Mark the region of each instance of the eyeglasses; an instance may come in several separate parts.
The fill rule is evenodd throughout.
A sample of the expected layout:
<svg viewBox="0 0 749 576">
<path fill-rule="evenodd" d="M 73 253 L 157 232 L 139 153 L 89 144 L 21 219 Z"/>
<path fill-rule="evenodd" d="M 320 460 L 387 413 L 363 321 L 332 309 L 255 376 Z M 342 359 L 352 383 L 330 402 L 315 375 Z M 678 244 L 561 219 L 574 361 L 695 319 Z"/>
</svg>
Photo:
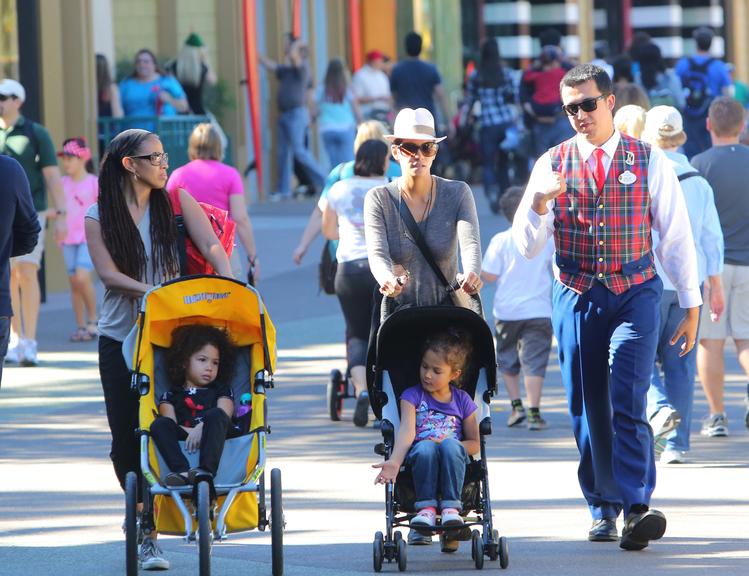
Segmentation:
<svg viewBox="0 0 749 576">
<path fill-rule="evenodd" d="M 148 159 L 153 166 L 164 166 L 168 165 L 168 153 L 164 152 L 155 152 L 147 155 L 131 156 L 131 158 L 136 159 Z"/>
<path fill-rule="evenodd" d="M 436 155 L 439 147 L 437 143 L 433 142 L 424 142 L 420 144 L 409 142 L 405 142 L 396 145 L 401 151 L 410 156 L 416 156 L 420 150 L 424 157 L 431 157 Z"/>
<path fill-rule="evenodd" d="M 16 100 L 18 96 L 12 95 L 0 94 L 0 102 L 4 102 L 10 99 Z"/>
<path fill-rule="evenodd" d="M 598 100 L 606 98 L 609 94 L 602 94 L 596 97 L 586 99 L 579 103 L 564 105 L 562 107 L 565 112 L 570 116 L 576 116 L 581 108 L 586 114 L 595 111 L 598 106 Z"/>
</svg>

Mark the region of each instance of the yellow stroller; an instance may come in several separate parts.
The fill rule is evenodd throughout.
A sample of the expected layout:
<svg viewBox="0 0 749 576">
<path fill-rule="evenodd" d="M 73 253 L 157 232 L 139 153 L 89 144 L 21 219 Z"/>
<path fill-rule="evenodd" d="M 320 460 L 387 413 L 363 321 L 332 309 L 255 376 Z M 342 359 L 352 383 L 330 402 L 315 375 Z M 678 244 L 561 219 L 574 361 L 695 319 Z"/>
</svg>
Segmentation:
<svg viewBox="0 0 749 576">
<path fill-rule="evenodd" d="M 137 512 L 138 476 L 132 471 L 126 477 L 126 574 L 136 576 L 138 571 L 138 540 L 155 529 L 162 534 L 183 535 L 186 541 L 198 540 L 200 576 L 210 575 L 210 555 L 213 541 L 225 539 L 227 534 L 255 529 L 264 530 L 270 523 L 272 540 L 272 572 L 274 576 L 283 574 L 283 514 L 280 470 L 272 469 L 270 476 L 270 518 L 266 508 L 265 458 L 266 436 L 268 432 L 265 390 L 272 387 L 276 358 L 276 333 L 259 293 L 252 287 L 241 282 L 217 276 L 192 276 L 168 282 L 154 288 L 145 295 L 136 325 L 123 346 L 123 353 L 132 370 L 132 387 L 140 396 L 139 424 L 143 511 Z M 167 488 L 162 480 L 170 472 L 150 436 L 150 427 L 158 413 L 156 399 L 170 387 L 164 364 L 165 351 L 171 344 L 171 334 L 176 327 L 188 324 L 207 324 L 224 329 L 237 347 L 237 366 L 231 383 L 237 407 L 243 406 L 250 427 L 246 434 L 227 440 L 215 478 L 197 477 L 194 486 Z M 199 455 L 185 453 L 191 466 L 197 466 Z"/>
</svg>

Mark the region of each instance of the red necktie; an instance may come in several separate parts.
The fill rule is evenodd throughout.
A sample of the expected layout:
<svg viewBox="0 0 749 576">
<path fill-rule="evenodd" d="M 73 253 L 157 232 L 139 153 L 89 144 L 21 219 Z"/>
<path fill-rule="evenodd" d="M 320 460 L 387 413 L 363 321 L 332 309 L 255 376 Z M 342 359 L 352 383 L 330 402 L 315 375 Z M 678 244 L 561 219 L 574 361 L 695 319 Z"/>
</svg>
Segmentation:
<svg viewBox="0 0 749 576">
<path fill-rule="evenodd" d="M 594 179 L 599 192 L 601 192 L 604 186 L 605 182 L 605 171 L 603 163 L 603 157 L 605 153 L 602 148 L 596 148 L 593 152 L 595 160 Z"/>
</svg>

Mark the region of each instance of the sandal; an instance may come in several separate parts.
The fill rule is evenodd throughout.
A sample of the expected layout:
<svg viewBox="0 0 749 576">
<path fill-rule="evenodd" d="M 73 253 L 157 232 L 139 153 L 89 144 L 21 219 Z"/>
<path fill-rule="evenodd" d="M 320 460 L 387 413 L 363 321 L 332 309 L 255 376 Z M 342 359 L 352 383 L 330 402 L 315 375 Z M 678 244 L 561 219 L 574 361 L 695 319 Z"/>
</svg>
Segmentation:
<svg viewBox="0 0 749 576">
<path fill-rule="evenodd" d="M 86 330 L 90 337 L 90 339 L 94 339 L 98 338 L 98 321 L 94 320 L 90 320 L 87 324 Z"/>
<path fill-rule="evenodd" d="M 165 477 L 164 482 L 167 487 L 174 488 L 183 487 L 189 485 L 189 480 L 186 473 L 181 473 L 171 472 Z"/>
<path fill-rule="evenodd" d="M 93 338 L 89 332 L 85 327 L 81 326 L 76 329 L 70 336 L 70 341 L 75 342 L 83 342 L 92 340 Z"/>
</svg>

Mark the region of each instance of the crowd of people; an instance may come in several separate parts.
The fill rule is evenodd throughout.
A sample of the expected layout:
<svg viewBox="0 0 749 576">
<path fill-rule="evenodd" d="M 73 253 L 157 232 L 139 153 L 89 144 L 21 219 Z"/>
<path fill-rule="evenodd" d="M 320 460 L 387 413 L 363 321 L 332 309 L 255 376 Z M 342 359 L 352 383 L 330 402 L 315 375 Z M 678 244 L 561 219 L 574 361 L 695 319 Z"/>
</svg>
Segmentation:
<svg viewBox="0 0 749 576">
<path fill-rule="evenodd" d="M 284 62 L 260 61 L 278 80 L 278 187 L 271 199 L 289 198 L 296 161 L 305 181 L 322 192 L 292 258 L 299 264 L 318 233 L 330 241 L 338 264 L 334 284 L 346 324 L 347 359 L 356 398 L 353 423 L 365 427 L 369 419 L 366 367 L 368 343 L 380 320 L 380 299 L 389 298 L 399 306 L 456 305 L 474 309 L 484 282 L 496 284 L 493 308 L 497 361 L 509 402 L 508 426 L 540 431 L 549 426 L 541 413 L 542 389 L 554 335 L 580 461 L 579 483 L 592 517 L 589 541 L 618 541 L 625 550 L 640 550 L 665 534 L 666 517 L 649 505 L 655 482 L 655 460 L 674 465 L 688 459 L 695 375 L 699 375 L 710 409 L 701 431 L 710 438 L 729 434 L 723 399 L 725 338 L 731 337 L 749 379 L 749 231 L 749 203 L 741 187 L 749 178 L 749 147 L 740 143 L 746 115 L 726 63 L 710 55 L 712 30 L 695 30 L 697 53 L 668 70 L 657 45 L 645 34 L 637 34 L 627 54 L 608 61 L 604 46 L 597 46 L 596 63 L 573 64 L 561 49 L 559 34 L 544 33 L 538 60 L 520 73 L 504 65 L 495 38 L 484 42 L 478 66 L 466 76 L 465 97 L 453 124 L 439 71 L 421 58 L 422 38 L 413 32 L 404 39 L 408 57 L 385 73 L 385 55 L 374 50 L 350 83 L 343 61 L 331 59 L 319 88 L 315 89 L 303 41 L 289 36 Z M 158 135 L 145 128 L 127 128 L 108 143 L 96 177 L 92 149 L 84 138 L 67 138 L 57 152 L 47 130 L 21 115 L 26 91 L 16 80 L 0 81 L 0 150 L 15 160 L 0 156 L 3 203 L 16 209 L 4 212 L 0 250 L 0 349 L 8 362 L 37 365 L 38 272 L 43 248 L 40 232 L 50 219 L 65 261 L 76 325 L 69 339 L 76 342 L 98 339 L 99 369 L 112 439 L 111 459 L 122 487 L 128 471 L 138 471 L 137 398 L 130 391 L 130 374 L 122 355 L 123 341 L 134 324 L 140 299 L 151 287 L 180 275 L 176 205 L 195 249 L 219 275 L 240 278 L 249 270 L 258 278 L 258 257 L 239 172 L 223 163 L 223 142 L 215 124 L 198 124 L 189 139 L 189 163 L 168 175 L 169 160 Z M 393 482 L 404 461 L 414 469 L 417 499 L 409 544 L 429 544 L 439 508 L 442 525 L 461 525 L 461 471 L 478 444 L 477 407 L 458 385 L 471 348 L 449 331 L 430 338 L 422 351 L 420 382 L 401 395 L 401 428 L 392 455 L 379 467 L 376 482 Z M 149 116 L 203 111 L 201 86 L 215 81 L 200 38 L 193 33 L 166 72 L 148 49 L 137 52 L 133 74 L 116 85 L 99 59 L 99 114 Z M 215 472 L 234 407 L 230 392 L 214 389 L 204 425 L 175 413 L 184 392 L 163 397 L 154 435 L 172 470 L 166 481 L 177 487 L 191 483 L 191 471 L 173 444 L 181 437 L 191 450 L 204 443 L 200 472 Z M 475 199 L 469 184 L 437 175 L 449 161 L 451 139 L 467 126 L 476 126 L 484 191 L 511 227 L 493 236 L 483 259 Z M 210 331 L 194 336 L 185 332 L 186 345 L 174 362 L 176 388 L 210 386 L 231 356 L 223 336 Z M 234 224 L 248 261 L 224 249 L 201 206 L 220 208 Z M 309 123 L 316 121 L 331 168 L 327 176 L 306 145 Z M 140 548 L 143 568 L 169 568 L 152 532 Z M 95 271 L 106 289 L 98 308 L 90 272 Z M 458 543 L 446 535 L 442 551 L 455 551 Z M 201 376 L 192 362 L 207 366 Z M 624 515 L 621 534 L 615 522 Z"/>
</svg>

